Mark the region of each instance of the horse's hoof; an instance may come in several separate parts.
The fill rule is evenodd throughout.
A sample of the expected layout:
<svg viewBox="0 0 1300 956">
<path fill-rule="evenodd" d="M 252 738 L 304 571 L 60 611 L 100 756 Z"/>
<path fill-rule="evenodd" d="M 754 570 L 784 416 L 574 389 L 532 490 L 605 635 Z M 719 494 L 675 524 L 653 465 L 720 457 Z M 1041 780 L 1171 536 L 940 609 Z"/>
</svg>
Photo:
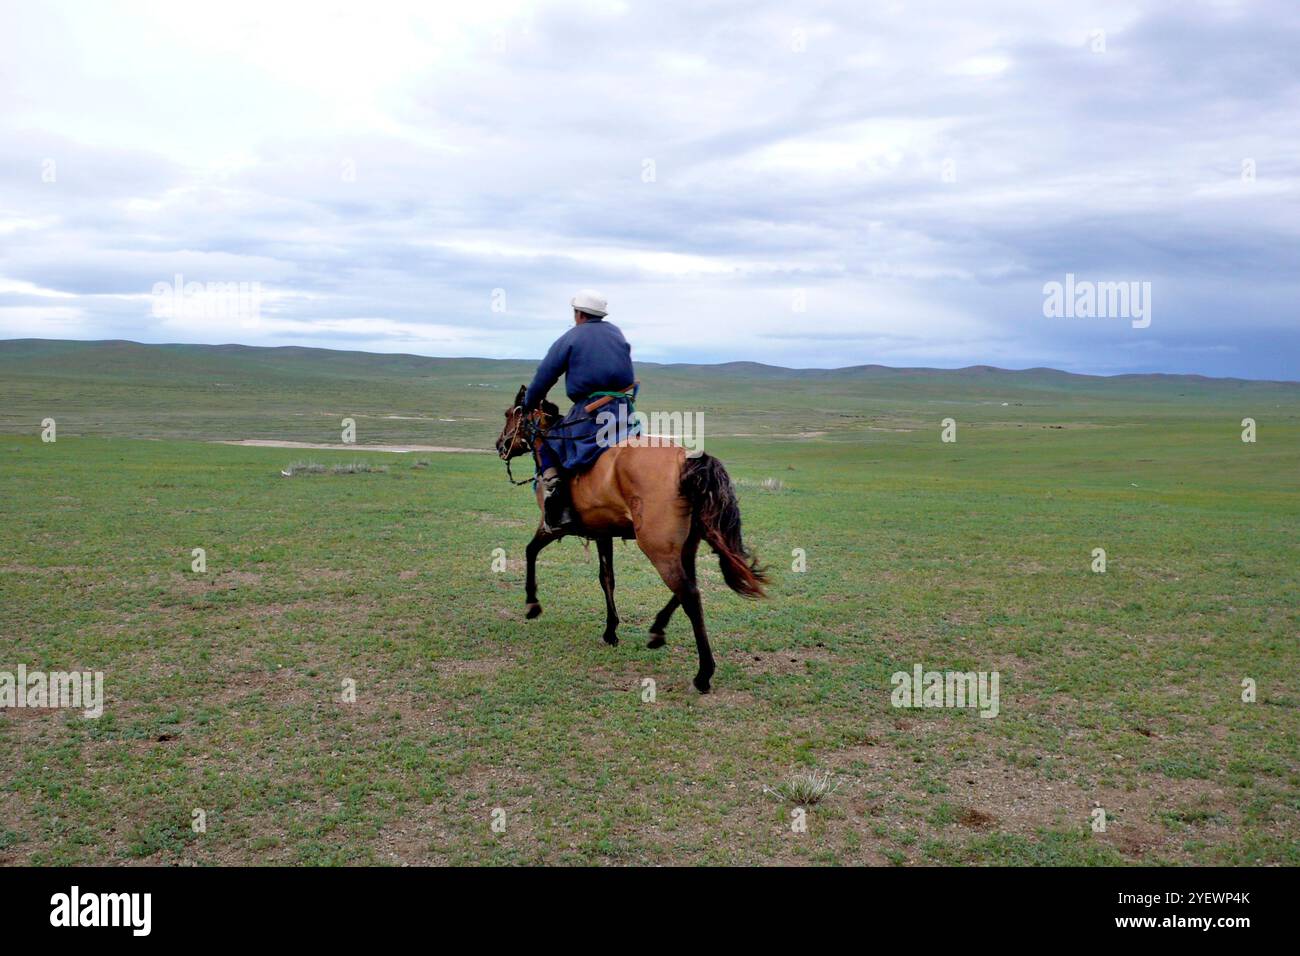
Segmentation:
<svg viewBox="0 0 1300 956">
<path fill-rule="evenodd" d="M 710 691 L 711 687 L 709 679 L 697 674 L 693 680 L 693 684 L 699 693 L 707 695 Z"/>
<path fill-rule="evenodd" d="M 665 646 L 666 642 L 666 638 L 664 634 L 651 631 L 650 634 L 650 639 L 645 646 L 650 649 L 656 649 Z"/>
<path fill-rule="evenodd" d="M 539 602 L 530 602 L 526 604 L 526 619 L 534 619 L 542 614 L 542 608 Z"/>
<path fill-rule="evenodd" d="M 616 646 L 619 644 L 619 640 L 615 632 L 607 632 L 602 635 L 603 642 L 611 646 Z"/>
</svg>

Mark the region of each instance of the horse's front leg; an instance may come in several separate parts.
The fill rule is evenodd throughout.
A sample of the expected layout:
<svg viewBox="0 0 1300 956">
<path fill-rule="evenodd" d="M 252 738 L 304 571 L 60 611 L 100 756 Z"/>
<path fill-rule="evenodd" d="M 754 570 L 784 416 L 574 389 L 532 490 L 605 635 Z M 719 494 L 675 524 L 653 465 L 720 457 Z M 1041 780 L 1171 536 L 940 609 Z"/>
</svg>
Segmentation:
<svg viewBox="0 0 1300 956">
<path fill-rule="evenodd" d="M 539 528 L 529 543 L 526 548 L 526 619 L 534 619 L 542 613 L 542 606 L 537 602 L 536 583 L 536 562 L 538 554 L 549 544 L 558 537 L 543 531 Z"/>
<path fill-rule="evenodd" d="M 613 537 L 606 536 L 597 539 L 597 546 L 599 561 L 599 575 L 606 602 L 607 618 L 603 639 L 608 645 L 618 645 L 617 629 L 619 621 L 614 602 L 614 592 L 615 582 L 613 564 Z"/>
</svg>

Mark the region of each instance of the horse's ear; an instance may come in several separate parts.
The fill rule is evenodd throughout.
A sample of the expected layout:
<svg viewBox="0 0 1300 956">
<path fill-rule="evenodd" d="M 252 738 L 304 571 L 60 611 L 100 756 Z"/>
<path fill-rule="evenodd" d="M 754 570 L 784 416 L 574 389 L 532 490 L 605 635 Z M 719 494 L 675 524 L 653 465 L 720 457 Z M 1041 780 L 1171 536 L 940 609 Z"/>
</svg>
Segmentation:
<svg viewBox="0 0 1300 956">
<path fill-rule="evenodd" d="M 526 385 L 521 385 L 518 392 L 515 397 L 514 404 L 516 407 L 522 405 L 526 392 Z"/>
</svg>

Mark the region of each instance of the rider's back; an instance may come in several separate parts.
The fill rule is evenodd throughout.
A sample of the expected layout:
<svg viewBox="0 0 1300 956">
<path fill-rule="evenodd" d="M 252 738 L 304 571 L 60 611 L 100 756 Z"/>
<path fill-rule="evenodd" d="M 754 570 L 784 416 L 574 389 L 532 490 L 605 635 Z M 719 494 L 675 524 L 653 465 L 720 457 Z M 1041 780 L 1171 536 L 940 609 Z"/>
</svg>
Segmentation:
<svg viewBox="0 0 1300 956">
<path fill-rule="evenodd" d="M 634 375 L 629 345 L 618 327 L 606 321 L 589 321 L 573 326 L 556 343 L 556 348 L 567 357 L 565 389 L 570 400 L 576 402 L 584 400 L 594 392 L 621 389 L 633 383 Z"/>
</svg>

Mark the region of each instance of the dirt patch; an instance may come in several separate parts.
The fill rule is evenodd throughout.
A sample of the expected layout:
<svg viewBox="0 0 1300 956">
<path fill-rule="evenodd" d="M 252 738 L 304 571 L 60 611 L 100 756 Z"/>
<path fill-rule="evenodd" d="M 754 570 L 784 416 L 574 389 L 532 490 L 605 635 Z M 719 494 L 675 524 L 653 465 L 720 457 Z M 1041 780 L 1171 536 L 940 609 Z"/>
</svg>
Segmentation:
<svg viewBox="0 0 1300 956">
<path fill-rule="evenodd" d="M 243 440 L 221 440 L 213 443 L 254 447 L 268 447 L 297 449 L 346 451 L 354 453 L 363 452 L 382 452 L 399 453 L 422 452 L 471 453 L 490 453 L 491 449 L 411 444 L 407 445 L 366 445 L 335 443 L 313 443 L 279 440 L 245 439 Z"/>
<path fill-rule="evenodd" d="M 84 573 L 87 569 L 79 566 L 39 566 L 23 564 L 14 564 L 12 565 L 0 565 L 0 573 L 5 573 L 23 575 L 68 575 Z"/>
<path fill-rule="evenodd" d="M 838 659 L 823 647 L 795 647 L 772 652 L 755 652 L 733 657 L 736 664 L 749 674 L 781 674 L 804 673 L 813 662 L 832 664 Z"/>
<path fill-rule="evenodd" d="M 989 821 L 979 828 L 1031 835 L 1041 828 L 1075 828 L 1089 824 L 1093 808 L 1102 807 L 1107 815 L 1107 830 L 1094 836 L 1098 843 L 1109 844 L 1127 858 L 1140 859 L 1153 850 L 1177 859 L 1184 836 L 1160 826 L 1160 814 L 1203 803 L 1217 813 L 1203 830 L 1223 828 L 1237 815 L 1222 786 L 1206 780 L 1171 781 L 1163 778 L 1143 781 L 1131 789 L 1109 786 L 1081 786 L 1074 778 L 1046 783 L 1034 772 L 993 764 L 983 767 L 968 767 L 954 771 L 950 778 L 950 792 L 965 795 L 970 802 L 958 822 L 968 827 L 967 816 Z"/>
<path fill-rule="evenodd" d="M 487 512 L 479 511 L 469 511 L 466 516 L 475 518 L 479 523 L 496 527 L 522 528 L 531 526 L 529 522 L 514 518 L 504 517 Z"/>
<path fill-rule="evenodd" d="M 443 658 L 431 662 L 429 667 L 441 676 L 466 675 L 494 675 L 506 667 L 514 664 L 513 660 L 507 658 L 457 659 Z"/>
<path fill-rule="evenodd" d="M 336 581 L 354 579 L 358 576 L 356 570 L 345 569 L 313 568 L 299 572 L 298 577 L 299 581 Z"/>
<path fill-rule="evenodd" d="M 238 571 L 226 571 L 214 574 L 171 572 L 169 577 L 172 583 L 179 586 L 180 592 L 184 594 L 199 594 L 212 591 L 231 590 L 258 584 L 262 579 L 262 575 L 256 572 Z"/>
<path fill-rule="evenodd" d="M 983 830 L 991 829 L 997 824 L 997 818 L 990 814 L 974 808 L 966 807 L 958 817 L 958 823 L 962 826 L 972 829 Z"/>
<path fill-rule="evenodd" d="M 724 433 L 717 437 L 751 438 L 749 437 L 772 439 L 801 439 L 821 437 L 827 435 L 828 431 L 820 430 L 805 431 L 788 433 Z M 672 437 L 670 436 L 649 436 L 653 437 Z"/>
</svg>

